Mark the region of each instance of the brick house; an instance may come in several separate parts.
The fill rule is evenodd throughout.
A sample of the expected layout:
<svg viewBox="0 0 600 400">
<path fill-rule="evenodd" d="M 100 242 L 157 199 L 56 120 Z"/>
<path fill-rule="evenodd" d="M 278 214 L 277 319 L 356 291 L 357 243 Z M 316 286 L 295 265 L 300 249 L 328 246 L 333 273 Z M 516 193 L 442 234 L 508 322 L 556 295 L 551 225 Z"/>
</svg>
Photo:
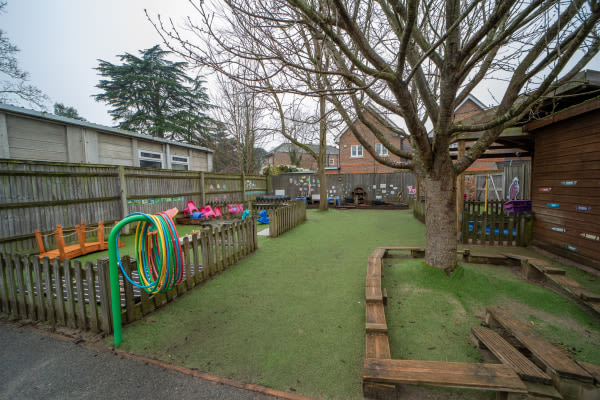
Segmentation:
<svg viewBox="0 0 600 400">
<path fill-rule="evenodd" d="M 363 147 L 353 133 L 350 128 L 348 128 L 337 137 L 336 141 L 339 145 L 340 169 L 340 174 L 377 173 L 392 173 L 399 170 L 378 163 Z M 400 157 L 390 153 L 376 138 L 362 122 L 356 119 L 354 123 L 363 136 L 375 149 L 382 156 L 388 157 L 392 160 L 397 161 L 403 161 Z M 383 126 L 374 118 L 369 111 L 364 115 L 375 124 L 379 126 L 381 130 L 390 143 L 398 148 L 409 152 L 411 148 L 408 140 L 393 132 Z"/>
<path fill-rule="evenodd" d="M 299 167 L 309 170 L 316 171 L 318 169 L 316 160 L 303 149 L 290 143 L 283 143 L 275 148 L 265 156 L 265 165 L 292 165 L 290 154 L 294 149 L 301 158 Z M 336 174 L 339 164 L 339 158 L 338 149 L 333 146 L 327 146 L 326 153 L 326 170 Z M 314 152 L 319 153 L 319 145 L 313 144 L 307 144 Z"/>
</svg>

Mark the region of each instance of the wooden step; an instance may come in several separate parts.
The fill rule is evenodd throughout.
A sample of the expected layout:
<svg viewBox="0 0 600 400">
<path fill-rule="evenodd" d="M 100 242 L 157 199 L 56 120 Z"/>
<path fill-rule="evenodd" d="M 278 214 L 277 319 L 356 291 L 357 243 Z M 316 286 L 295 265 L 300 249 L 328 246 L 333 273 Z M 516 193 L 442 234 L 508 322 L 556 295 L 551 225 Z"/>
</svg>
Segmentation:
<svg viewBox="0 0 600 400">
<path fill-rule="evenodd" d="M 366 358 L 385 359 L 391 359 L 391 354 L 388 335 L 384 334 L 374 333 L 367 333 L 365 337 L 366 341 L 366 351 L 365 356 Z"/>
<path fill-rule="evenodd" d="M 547 274 L 556 275 L 565 275 L 566 273 L 567 272 L 563 269 L 555 267 L 549 266 L 544 268 L 544 272 Z"/>
<path fill-rule="evenodd" d="M 579 297 L 583 300 L 589 302 L 600 302 L 600 295 L 598 294 L 593 293 L 586 289 L 582 287 L 577 290 L 578 294 Z"/>
<path fill-rule="evenodd" d="M 563 396 L 558 392 L 554 386 L 527 381 L 523 381 L 528 391 L 529 397 L 536 399 L 552 399 L 563 400 Z"/>
<path fill-rule="evenodd" d="M 366 303 L 366 324 L 373 324 L 386 325 L 386 321 L 384 308 L 383 303 Z"/>
<path fill-rule="evenodd" d="M 511 253 L 503 253 L 504 256 L 511 259 L 519 261 L 526 260 L 527 260 L 527 256 L 520 255 Z"/>
<path fill-rule="evenodd" d="M 527 393 L 527 388 L 521 380 L 511 368 L 502 364 L 490 364 L 409 360 L 397 360 L 365 359 L 363 366 L 363 382 L 372 382 L 394 384 L 406 384 L 440 386 L 486 390 L 492 390 L 502 392 Z"/>
<path fill-rule="evenodd" d="M 585 383 L 593 383 L 593 379 L 591 375 L 582 368 L 572 359 L 566 355 L 564 351 L 548 342 L 524 324 L 512 317 L 508 312 L 496 307 L 487 307 L 487 313 L 486 320 L 491 326 L 495 322 L 499 324 L 513 336 L 525 347 L 529 350 L 536 361 L 543 365 L 546 373 L 562 378 L 573 379 Z"/>
<path fill-rule="evenodd" d="M 581 366 L 589 373 L 593 376 L 596 384 L 600 384 L 600 366 L 586 362 L 582 361 L 577 361 L 577 363 Z"/>
<path fill-rule="evenodd" d="M 546 374 L 527 358 L 498 334 L 494 331 L 490 329 L 477 327 L 479 328 L 472 328 L 471 332 L 478 345 L 482 345 L 489 350 L 504 364 L 509 366 L 524 380 L 548 385 L 552 385 L 552 378 Z"/>
</svg>

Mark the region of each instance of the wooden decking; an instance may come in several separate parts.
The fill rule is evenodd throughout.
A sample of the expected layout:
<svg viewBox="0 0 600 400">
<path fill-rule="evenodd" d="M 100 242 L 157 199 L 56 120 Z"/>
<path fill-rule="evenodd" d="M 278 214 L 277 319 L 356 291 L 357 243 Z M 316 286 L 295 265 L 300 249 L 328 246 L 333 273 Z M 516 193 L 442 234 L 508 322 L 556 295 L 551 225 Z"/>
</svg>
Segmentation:
<svg viewBox="0 0 600 400">
<path fill-rule="evenodd" d="M 576 380 L 585 383 L 593 384 L 594 380 L 592 376 L 572 359 L 565 354 L 565 352 L 548 342 L 524 324 L 514 318 L 504 310 L 496 307 L 488 307 L 486 319 L 490 325 L 498 324 L 507 331 L 532 353 L 534 360 L 544 366 L 545 372 L 551 375 L 555 378 L 566 378 Z"/>
<path fill-rule="evenodd" d="M 473 336 L 479 345 L 485 347 L 493 353 L 495 357 L 503 363 L 509 366 L 524 380 L 552 385 L 552 378 L 546 374 L 504 339 L 499 334 L 492 330 L 486 328 L 478 327 L 471 330 Z"/>
</svg>

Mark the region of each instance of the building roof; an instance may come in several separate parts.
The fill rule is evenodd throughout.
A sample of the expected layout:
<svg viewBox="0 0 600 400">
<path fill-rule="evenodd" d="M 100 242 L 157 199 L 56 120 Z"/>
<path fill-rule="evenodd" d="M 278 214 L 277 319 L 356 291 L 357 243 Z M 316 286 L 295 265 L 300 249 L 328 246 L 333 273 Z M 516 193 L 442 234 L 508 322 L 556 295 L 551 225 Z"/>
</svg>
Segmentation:
<svg viewBox="0 0 600 400">
<path fill-rule="evenodd" d="M 21 115 L 37 119 L 41 119 L 58 123 L 73 125 L 127 137 L 131 137 L 145 140 L 174 145 L 206 152 L 214 153 L 214 150 L 203 147 L 160 138 L 107 126 L 56 115 L 50 113 L 37 111 L 20 107 L 4 104 L 0 104 L 0 112 L 4 112 Z"/>
<path fill-rule="evenodd" d="M 273 150 L 266 154 L 266 156 L 270 156 L 277 152 L 283 153 L 287 153 L 291 152 L 293 144 L 289 143 L 284 143 L 273 149 Z M 333 146 L 326 146 L 326 154 L 338 154 L 338 148 Z M 305 144 L 310 148 L 316 153 L 320 152 L 319 151 L 319 145 L 313 144 Z M 305 150 L 295 145 L 297 152 L 303 154 L 307 153 Z"/>
</svg>

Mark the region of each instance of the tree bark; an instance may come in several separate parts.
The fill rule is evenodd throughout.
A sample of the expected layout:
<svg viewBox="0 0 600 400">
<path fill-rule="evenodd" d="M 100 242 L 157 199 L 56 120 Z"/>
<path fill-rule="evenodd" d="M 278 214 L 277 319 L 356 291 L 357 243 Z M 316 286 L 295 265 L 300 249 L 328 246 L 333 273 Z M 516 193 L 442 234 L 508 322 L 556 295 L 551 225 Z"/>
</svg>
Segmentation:
<svg viewBox="0 0 600 400">
<path fill-rule="evenodd" d="M 443 269 L 449 276 L 456 267 L 457 263 L 456 251 L 457 247 L 456 222 L 456 180 L 452 167 L 437 171 L 437 175 L 426 174 L 422 181 L 425 194 L 426 209 L 425 214 L 426 236 L 426 251 L 425 262 L 429 265 Z"/>
<path fill-rule="evenodd" d="M 327 126 L 326 115 L 326 101 L 325 96 L 321 96 L 319 100 L 319 106 L 320 124 L 319 122 L 320 134 L 319 153 L 318 166 L 320 181 L 320 196 L 319 209 L 323 211 L 328 210 L 328 200 L 327 181 L 325 169 L 326 165 L 327 144 L 326 141 Z"/>
</svg>

